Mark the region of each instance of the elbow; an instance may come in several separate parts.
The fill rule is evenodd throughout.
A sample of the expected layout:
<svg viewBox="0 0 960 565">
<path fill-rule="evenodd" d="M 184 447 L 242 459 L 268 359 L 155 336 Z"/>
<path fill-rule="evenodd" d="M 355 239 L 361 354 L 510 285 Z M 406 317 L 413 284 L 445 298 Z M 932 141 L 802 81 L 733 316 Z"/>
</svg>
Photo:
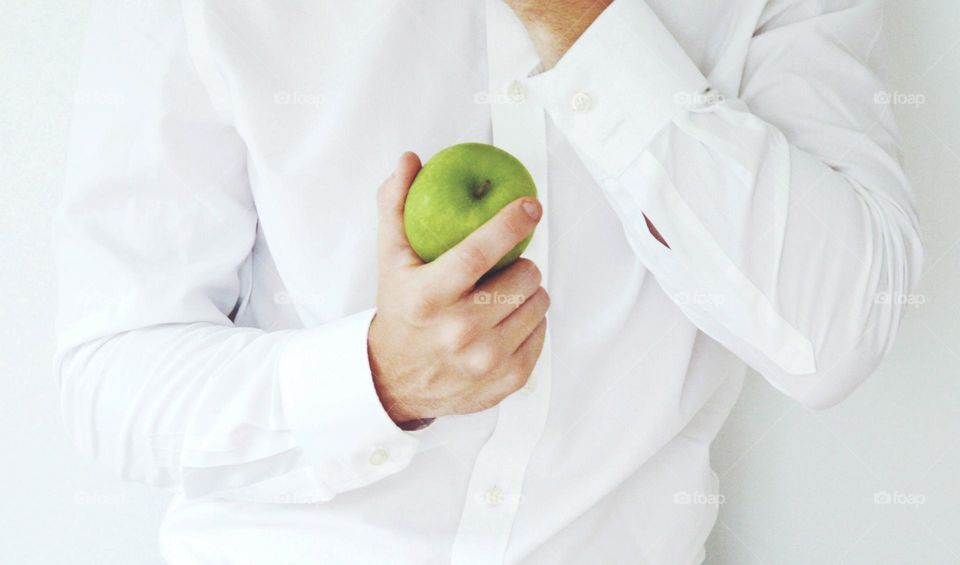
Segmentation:
<svg viewBox="0 0 960 565">
<path fill-rule="evenodd" d="M 893 347 L 906 311 L 905 301 L 910 301 L 920 295 L 908 294 L 909 288 L 904 286 L 902 292 L 892 296 L 902 296 L 903 300 L 888 300 L 889 293 L 875 293 L 872 306 L 867 310 L 867 315 L 840 320 L 828 330 L 828 336 L 814 346 L 815 372 L 804 375 L 789 375 L 775 370 L 771 380 L 775 383 L 789 383 L 781 387 L 785 392 L 807 408 L 819 410 L 832 408 L 847 398 L 864 382 L 876 372 Z M 851 331 L 851 321 L 855 321 L 858 331 Z"/>
<path fill-rule="evenodd" d="M 798 394 L 792 396 L 805 407 L 814 410 L 824 410 L 834 407 L 846 399 L 865 381 L 876 371 L 885 355 L 885 351 L 877 350 L 874 345 L 864 340 L 840 357 L 831 359 L 821 365 L 815 373 L 803 378 L 810 379 L 799 390 Z"/>
<path fill-rule="evenodd" d="M 924 260 L 921 237 L 912 213 L 899 211 L 886 213 L 885 229 L 879 229 L 874 240 L 880 243 L 870 276 L 864 278 L 861 285 L 850 285 L 858 289 L 831 308 L 829 322 L 822 325 L 826 329 L 815 343 L 816 373 L 799 377 L 804 383 L 799 394 L 790 395 L 810 409 L 827 409 L 835 406 L 852 394 L 854 390 L 876 371 L 893 346 L 904 316 L 909 310 L 921 306 L 925 301 L 923 295 L 915 293 Z"/>
<path fill-rule="evenodd" d="M 817 348 L 815 373 L 798 377 L 802 385 L 796 388 L 797 393 L 792 395 L 807 408 L 818 410 L 832 408 L 847 398 L 864 382 L 876 372 L 893 347 L 906 309 L 902 302 L 910 299 L 909 288 L 905 286 L 900 294 L 905 300 L 875 299 L 867 317 L 861 318 L 862 326 L 852 346 L 849 340 L 835 340 L 841 343 L 834 344 L 828 342 Z M 888 293 L 877 293 L 876 297 L 887 297 Z"/>
<path fill-rule="evenodd" d="M 829 344 L 815 349 L 815 371 L 804 374 L 789 373 L 778 367 L 766 366 L 762 371 L 760 367 L 755 367 L 773 386 L 808 409 L 821 410 L 832 408 L 847 398 L 869 377 L 876 371 L 886 353 L 885 341 L 879 341 L 863 334 L 853 347 L 833 347 Z"/>
</svg>

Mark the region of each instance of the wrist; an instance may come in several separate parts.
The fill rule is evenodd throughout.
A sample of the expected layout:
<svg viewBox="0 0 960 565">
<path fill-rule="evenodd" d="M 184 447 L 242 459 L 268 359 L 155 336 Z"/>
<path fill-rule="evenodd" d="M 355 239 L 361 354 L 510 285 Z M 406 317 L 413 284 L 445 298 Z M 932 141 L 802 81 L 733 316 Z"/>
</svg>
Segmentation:
<svg viewBox="0 0 960 565">
<path fill-rule="evenodd" d="M 368 362 L 375 390 L 382 407 L 387 414 L 396 425 L 406 431 L 422 429 L 432 423 L 433 418 L 422 418 L 397 396 L 393 393 L 392 388 L 388 384 L 392 379 L 386 373 L 388 369 L 382 361 L 383 356 L 378 354 L 377 340 L 375 336 L 377 333 L 378 319 L 375 313 L 368 330 L 367 345 Z"/>
</svg>

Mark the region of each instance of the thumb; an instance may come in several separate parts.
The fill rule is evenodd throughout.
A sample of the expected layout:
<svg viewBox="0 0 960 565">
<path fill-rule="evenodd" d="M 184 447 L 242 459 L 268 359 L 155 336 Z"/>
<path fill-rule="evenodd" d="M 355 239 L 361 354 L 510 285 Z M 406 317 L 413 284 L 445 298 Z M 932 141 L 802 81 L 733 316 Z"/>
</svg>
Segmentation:
<svg viewBox="0 0 960 565">
<path fill-rule="evenodd" d="M 419 265 L 423 263 L 410 246 L 403 225 L 403 213 L 406 196 L 410 186 L 421 167 L 421 162 L 417 155 L 411 152 L 406 152 L 401 155 L 394 172 L 383 182 L 378 192 L 378 254 L 380 267 L 399 267 Z"/>
</svg>

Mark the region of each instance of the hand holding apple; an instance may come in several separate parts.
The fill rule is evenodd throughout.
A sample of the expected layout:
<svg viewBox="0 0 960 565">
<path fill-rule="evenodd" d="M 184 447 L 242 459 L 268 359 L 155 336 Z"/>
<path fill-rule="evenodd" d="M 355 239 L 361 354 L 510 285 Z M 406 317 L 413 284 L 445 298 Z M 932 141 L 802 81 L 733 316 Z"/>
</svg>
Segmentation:
<svg viewBox="0 0 960 565">
<path fill-rule="evenodd" d="M 379 189 L 378 263 L 379 267 L 377 310 L 368 334 L 368 351 L 375 386 L 381 402 L 392 419 L 399 423 L 480 411 L 493 406 L 525 384 L 539 356 L 544 338 L 549 297 L 541 285 L 541 273 L 531 261 L 522 259 L 487 277 L 483 277 L 506 255 L 531 234 L 543 212 L 535 198 L 525 197 L 513 200 L 459 243 L 427 264 L 412 249 L 404 230 L 404 207 L 408 191 L 421 165 L 415 154 L 404 153 L 394 174 Z M 513 297 L 509 300 L 489 300 L 490 296 Z"/>
<path fill-rule="evenodd" d="M 509 203 L 519 198 L 537 196 L 535 183 L 524 165 L 510 153 L 491 145 L 479 143 L 461 143 L 444 149 L 432 157 L 419 171 L 408 192 L 404 207 L 404 229 L 411 247 L 426 262 L 432 261 L 467 237 Z M 510 264 L 520 256 L 532 237 L 532 232 L 497 262 L 493 269 L 498 270 Z"/>
</svg>

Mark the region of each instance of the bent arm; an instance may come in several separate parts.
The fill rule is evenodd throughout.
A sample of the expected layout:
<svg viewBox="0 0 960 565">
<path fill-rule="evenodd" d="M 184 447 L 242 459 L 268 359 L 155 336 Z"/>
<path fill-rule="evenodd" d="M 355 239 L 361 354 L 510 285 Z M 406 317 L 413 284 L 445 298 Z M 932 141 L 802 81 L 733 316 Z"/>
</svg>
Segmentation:
<svg viewBox="0 0 960 565">
<path fill-rule="evenodd" d="M 94 10 L 79 89 L 102 97 L 85 96 L 75 111 L 65 194 L 56 219 L 55 238 L 60 285 L 56 370 L 60 380 L 64 418 L 78 446 L 124 478 L 164 487 L 192 497 L 212 495 L 270 502 L 327 500 L 338 493 L 377 481 L 406 467 L 416 449 L 417 437 L 397 428 L 378 402 L 367 359 L 366 338 L 372 311 L 361 312 L 313 328 L 274 332 L 234 326 L 230 315 L 243 295 L 241 268 L 248 261 L 257 229 L 257 216 L 246 179 L 244 144 L 210 94 L 215 85 L 190 53 L 185 19 L 176 2 L 128 3 L 100 2 Z"/>
<path fill-rule="evenodd" d="M 828 406 L 843 398 L 873 371 L 897 334 L 903 301 L 887 299 L 910 293 L 920 272 L 922 251 L 909 188 L 898 159 L 896 130 L 890 110 L 873 102 L 883 86 L 877 75 L 885 60 L 878 41 L 881 25 L 881 6 L 873 0 L 849 0 L 830 13 L 805 0 L 768 1 L 748 44 L 739 93 L 704 76 L 643 0 L 618 0 L 605 10 L 553 69 L 530 78 L 532 90 L 584 159 L 619 217 L 632 248 L 662 288 L 695 325 L 738 355 L 785 393 L 812 406 Z M 731 70 L 724 57 L 741 60 L 737 44 L 729 44 L 717 59 L 718 76 L 728 80 Z"/>
</svg>

